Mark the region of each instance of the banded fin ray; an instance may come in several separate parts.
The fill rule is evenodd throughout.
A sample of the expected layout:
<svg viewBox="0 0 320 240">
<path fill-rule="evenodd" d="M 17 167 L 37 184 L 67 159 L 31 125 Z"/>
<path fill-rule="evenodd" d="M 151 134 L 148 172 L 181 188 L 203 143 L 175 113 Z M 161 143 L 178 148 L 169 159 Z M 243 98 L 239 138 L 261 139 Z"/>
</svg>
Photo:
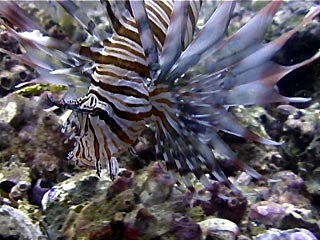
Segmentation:
<svg viewBox="0 0 320 240">
<path fill-rule="evenodd" d="M 202 90 L 200 94 L 203 99 L 207 96 L 206 103 L 214 102 L 218 102 L 223 105 L 229 106 L 274 103 L 274 102 L 307 101 L 308 99 L 299 98 L 299 99 L 286 97 L 282 96 L 274 89 L 274 85 L 284 76 L 294 70 L 303 66 L 311 63 L 319 58 L 319 53 L 304 61 L 290 66 L 282 66 L 270 60 L 279 49 L 280 49 L 290 37 L 298 31 L 306 24 L 312 21 L 320 12 L 320 8 L 315 8 L 297 27 L 273 41 L 269 43 L 265 44 L 261 48 L 229 68 L 221 79 L 217 80 L 214 74 L 211 80 L 215 81 L 210 89 L 211 89 L 211 93 Z M 210 87 L 210 74 L 204 82 L 198 81 L 198 88 L 203 84 Z M 220 86 L 216 84 L 219 82 Z"/>
<path fill-rule="evenodd" d="M 157 48 L 153 32 L 151 28 L 149 20 L 147 14 L 144 2 L 142 1 L 131 1 L 130 3 L 134 18 L 138 28 L 140 36 L 141 43 L 144 49 L 145 54 L 150 71 L 150 75 L 151 79 L 155 78 L 157 71 L 159 67 L 159 60 Z"/>
<path fill-rule="evenodd" d="M 25 11 L 18 6 L 18 4 L 13 1 L 2 1 L 0 11 L 0 15 L 4 16 L 10 22 L 14 25 L 19 27 L 22 31 L 32 31 L 36 29 L 42 33 L 45 34 L 47 33 L 45 29 L 41 27 L 41 26 L 28 16 L 26 15 Z"/>
<path fill-rule="evenodd" d="M 188 8 L 190 3 L 187 1 L 178 1 L 174 4 L 171 16 L 171 21 L 169 26 L 167 30 L 165 42 L 161 53 L 160 54 L 160 72 L 156 79 L 159 83 L 164 81 L 168 73 L 182 52 L 184 47 L 184 42 L 185 34 L 187 27 Z"/>
<path fill-rule="evenodd" d="M 221 50 L 222 55 L 217 54 L 217 57 L 213 54 L 213 58 L 217 59 L 218 65 L 212 64 L 213 68 L 208 68 L 207 75 L 196 76 L 192 79 L 180 79 L 169 86 L 173 88 L 175 100 L 170 100 L 177 104 L 179 120 L 185 122 L 185 128 L 190 129 L 194 128 L 196 133 L 202 129 L 207 129 L 212 128 L 230 133 L 244 138 L 249 140 L 272 145 L 279 145 L 279 143 L 261 137 L 241 126 L 223 106 L 262 104 L 275 102 L 304 101 L 309 99 L 297 98 L 288 98 L 280 95 L 274 88 L 275 84 L 286 74 L 296 69 L 312 62 L 319 58 L 319 53 L 301 63 L 290 66 L 282 66 L 270 60 L 274 55 L 295 32 L 319 15 L 317 8 L 313 9 L 305 18 L 301 24 L 291 31 L 270 43 L 266 44 L 261 43 L 267 27 L 270 23 L 281 2 L 273 1 L 259 12 L 257 16 L 253 19 L 233 36 L 221 42 L 219 48 L 213 48 L 213 53 L 217 53 Z M 240 169 L 246 171 L 251 175 L 255 177 L 260 177 L 257 173 L 224 148 L 224 152 L 230 156 L 225 159 Z M 182 72 L 170 78 L 171 73 L 175 74 L 174 70 L 168 74 L 168 78 L 172 80 Z M 238 38 L 244 40 L 238 45 L 235 44 Z M 222 145 L 215 148 L 218 152 Z M 203 56 L 201 60 L 206 59 L 207 56 Z M 231 66 L 225 69 L 225 66 Z M 211 146 L 216 147 L 214 146 L 211 141 Z M 184 51 L 188 52 L 188 48 Z"/>
<path fill-rule="evenodd" d="M 202 182 L 204 186 L 210 189 L 211 186 L 201 166 L 205 165 L 211 174 L 212 174 L 220 181 L 230 186 L 231 184 L 222 171 L 214 158 L 211 149 L 207 147 L 204 143 L 200 142 L 197 137 L 193 135 L 192 131 L 185 128 L 180 122 L 169 118 L 173 118 L 175 117 L 167 115 L 162 117 L 160 113 L 159 117 L 163 121 L 158 121 L 158 127 L 157 131 L 160 135 L 160 139 L 159 144 L 161 144 L 160 148 L 168 170 L 177 170 L 182 178 L 183 183 L 190 191 L 194 191 L 193 186 L 188 175 L 191 171 L 195 174 L 196 178 Z M 182 162 L 181 159 L 185 159 Z"/>
<path fill-rule="evenodd" d="M 80 48 L 65 40 L 58 39 L 48 36 L 48 33 L 27 15 L 24 10 L 19 7 L 15 2 L 7 2 L 1 3 L 0 14 L 24 31 L 25 32 L 17 32 L 9 26 L 5 25 L 7 29 L 22 45 L 26 52 L 21 54 L 10 53 L 4 49 L 0 50 L 1 52 L 5 52 L 12 57 L 19 60 L 23 63 L 37 70 L 39 77 L 31 82 L 24 83 L 16 87 L 22 87 L 23 85 L 35 83 L 43 83 L 60 84 L 68 86 L 72 89 L 75 87 L 82 88 L 87 88 L 90 81 L 86 75 L 83 75 L 84 69 L 90 69 L 92 66 L 86 62 L 85 58 L 76 52 Z M 73 82 L 65 75 L 77 78 L 81 83 Z M 69 70 L 62 71 L 61 68 L 65 68 L 65 66 L 69 66 Z"/>
</svg>

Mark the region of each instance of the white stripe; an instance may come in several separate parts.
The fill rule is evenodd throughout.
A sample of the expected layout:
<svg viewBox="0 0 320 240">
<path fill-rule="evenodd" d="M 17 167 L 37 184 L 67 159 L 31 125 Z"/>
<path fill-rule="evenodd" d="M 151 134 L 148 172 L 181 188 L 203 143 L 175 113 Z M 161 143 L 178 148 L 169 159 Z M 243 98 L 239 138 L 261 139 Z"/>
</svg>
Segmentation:
<svg viewBox="0 0 320 240">
<path fill-rule="evenodd" d="M 129 61 L 133 62 L 137 62 L 145 66 L 147 66 L 147 64 L 144 58 L 139 57 L 124 49 L 120 48 L 109 47 L 105 47 L 105 48 L 102 55 L 107 56 L 113 56 L 120 59 Z"/>
<path fill-rule="evenodd" d="M 145 95 L 146 96 L 150 95 L 149 94 L 147 87 L 143 84 L 145 82 L 136 82 L 129 80 L 121 78 L 122 79 L 116 79 L 113 77 L 107 75 L 103 75 L 99 74 L 96 72 L 94 72 L 93 76 L 92 76 L 97 83 L 98 81 L 104 83 L 114 86 L 119 86 L 119 87 L 123 86 L 131 88 Z M 137 80 L 139 80 L 138 77 Z"/>
</svg>

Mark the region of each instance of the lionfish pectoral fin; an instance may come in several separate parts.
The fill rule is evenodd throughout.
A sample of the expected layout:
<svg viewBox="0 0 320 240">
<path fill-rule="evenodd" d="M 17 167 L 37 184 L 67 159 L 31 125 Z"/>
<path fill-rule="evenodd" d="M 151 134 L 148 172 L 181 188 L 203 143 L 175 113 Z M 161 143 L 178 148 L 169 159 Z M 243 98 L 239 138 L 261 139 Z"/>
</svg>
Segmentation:
<svg viewBox="0 0 320 240">
<path fill-rule="evenodd" d="M 207 139 L 207 145 L 221 156 L 223 157 L 225 162 L 227 166 L 232 166 L 236 168 L 237 170 L 244 171 L 252 177 L 256 179 L 261 179 L 262 177 L 260 174 L 250 167 L 236 156 L 236 155 L 226 143 L 222 140 L 218 134 L 211 129 L 207 129 L 206 133 L 205 134 L 198 136 L 203 139 Z"/>
<path fill-rule="evenodd" d="M 85 13 L 72 1 L 59 0 L 58 2 L 65 11 L 69 13 L 71 17 L 72 17 L 90 34 L 102 47 L 103 45 L 103 41 L 106 37 L 107 36 L 103 36 L 100 32 L 97 31 L 96 23 L 95 25 L 94 21 L 89 18 L 86 13 Z"/>
<path fill-rule="evenodd" d="M 223 40 L 213 51 L 209 51 L 210 54 L 206 54 L 205 58 L 202 60 L 207 63 L 203 63 L 207 66 L 207 73 L 213 73 L 220 70 L 232 65 L 242 59 L 254 53 L 261 43 L 262 43 L 264 35 L 272 21 L 273 17 L 279 8 L 283 1 L 273 1 L 263 8 L 246 24 L 235 33 L 229 37 Z M 226 48 L 229 51 L 225 51 Z"/>
<path fill-rule="evenodd" d="M 189 175 L 192 173 L 205 187 L 209 189 L 213 188 L 212 184 L 208 179 L 204 170 L 207 169 L 209 174 L 211 174 L 219 181 L 230 187 L 231 183 L 224 174 L 216 160 L 211 149 L 206 144 L 206 143 L 199 140 L 197 135 L 193 130 L 183 123 L 181 119 L 177 118 L 175 114 L 167 112 L 163 114 L 159 113 L 159 117 L 162 121 L 157 121 L 157 138 L 158 142 L 157 151 L 162 153 L 163 158 L 165 161 L 167 170 L 173 170 L 178 172 L 184 185 L 191 191 L 195 191 Z"/>
<path fill-rule="evenodd" d="M 36 57 L 33 56 L 27 53 L 23 54 L 16 54 L 8 51 L 4 49 L 0 48 L 0 52 L 8 55 L 14 59 L 15 59 L 28 66 L 36 70 L 39 74 L 37 78 L 30 81 L 21 83 L 15 86 L 15 88 L 20 88 L 25 86 L 29 84 L 42 83 L 47 83 L 51 84 L 62 85 L 70 87 L 84 88 L 88 87 L 86 83 L 80 84 L 75 84 L 65 79 L 65 77 L 61 75 L 57 75 L 53 76 L 52 71 L 54 71 L 53 65 L 52 67 L 51 64 L 47 64 L 46 61 L 42 61 Z"/>
<path fill-rule="evenodd" d="M 63 52 L 69 50 L 71 46 L 69 42 L 51 37 L 45 32 L 42 32 L 37 29 L 33 29 L 32 31 L 18 32 L 9 26 L 5 24 L 6 30 L 21 44 L 31 56 L 41 56 L 41 53 L 34 50 L 39 50 L 44 52 L 52 57 L 57 58 L 63 62 L 68 62 L 68 58 Z M 58 51 L 62 51 L 60 54 L 54 54 Z"/>
<path fill-rule="evenodd" d="M 235 5 L 235 1 L 223 1 L 209 19 L 204 26 L 197 35 L 191 43 L 181 55 L 172 69 L 168 77 L 168 81 L 172 81 L 180 76 L 190 68 L 197 64 L 201 58 L 203 54 L 216 46 L 224 36 L 231 17 L 230 17 L 234 9 Z"/>
<path fill-rule="evenodd" d="M 255 142 L 264 144 L 269 145 L 278 146 L 282 144 L 281 142 L 274 141 L 270 139 L 261 136 L 251 131 L 237 122 L 235 118 L 228 112 L 225 112 L 223 117 L 220 118 L 219 123 L 218 129 L 222 131 L 236 136 L 241 137 L 252 142 Z"/>
<path fill-rule="evenodd" d="M 4 17 L 9 20 L 12 24 L 18 27 L 23 31 L 32 31 L 35 29 L 37 29 L 43 33 L 47 33 L 46 32 L 40 25 L 35 22 L 26 14 L 24 10 L 21 9 L 18 5 L 18 4 L 13 1 L 4 1 L 1 3 L 0 14 L 0 15 Z"/>
<path fill-rule="evenodd" d="M 26 12 L 15 3 L 10 1 L 8 2 L 1 2 L 0 14 L 25 32 L 17 32 L 12 28 L 5 24 L 7 31 L 20 43 L 23 48 L 25 53 L 21 54 L 14 54 L 0 48 L 0 51 L 10 56 L 35 69 L 39 74 L 38 78 L 32 82 L 41 83 L 46 83 L 62 85 L 70 87 L 74 86 L 82 88 L 88 87 L 88 76 L 82 74 L 81 76 L 75 74 L 76 70 L 82 70 L 82 72 L 92 68 L 92 63 L 84 63 L 89 59 L 75 51 L 84 49 L 71 42 L 69 42 L 67 38 L 63 40 L 58 38 L 52 37 L 42 28 L 28 16 Z M 59 70 L 62 66 L 64 67 L 74 68 L 74 70 L 65 71 Z M 74 77 L 77 77 L 77 81 L 81 81 L 80 85 L 76 83 Z"/>
<path fill-rule="evenodd" d="M 46 71 L 50 71 L 53 70 L 51 66 L 47 65 L 47 64 L 37 60 L 30 56 L 26 54 L 16 54 L 8 51 L 2 48 L 0 48 L 0 52 L 6 54 L 15 59 L 16 59 L 29 66 L 36 69 L 42 69 Z"/>
<path fill-rule="evenodd" d="M 261 137 L 256 134 L 251 132 L 237 122 L 228 110 L 224 108 L 203 104 L 202 100 L 194 98 L 192 103 L 184 101 L 180 102 L 181 107 L 179 108 L 184 112 L 179 114 L 179 119 L 183 124 L 183 129 L 188 129 L 189 133 L 188 135 L 183 135 L 183 139 L 190 139 L 189 141 L 185 140 L 186 142 L 190 143 L 188 148 L 193 150 L 189 153 L 188 150 L 186 155 L 192 155 L 191 152 L 196 155 L 199 163 L 197 164 L 203 165 L 209 170 L 209 174 L 232 189 L 233 187 L 222 171 L 218 162 L 213 154 L 217 154 L 223 158 L 224 166 L 229 166 L 241 171 L 245 171 L 252 177 L 256 179 L 261 179 L 261 175 L 241 161 L 235 154 L 223 141 L 213 129 L 221 130 L 244 138 L 253 141 L 274 145 L 278 145 L 279 143 Z M 240 191 L 234 187 L 233 191 L 238 192 Z"/>
<path fill-rule="evenodd" d="M 262 44 L 263 37 L 275 14 L 280 6 L 282 1 L 273 1 L 266 6 L 252 19 L 237 32 L 226 40 L 222 45 L 209 54 L 214 57 L 205 60 L 207 61 L 207 73 L 213 73 L 228 66 L 232 66 L 235 62 L 237 67 L 240 65 L 245 66 L 245 62 L 251 61 L 250 67 L 258 67 L 261 63 L 265 63 L 273 57 L 277 51 L 279 51 L 290 38 L 303 27 L 314 20 L 320 14 L 320 7 L 313 7 L 305 17 L 302 22 L 293 29 L 274 40 L 266 44 Z M 228 49 L 228 51 L 224 51 L 224 49 Z M 241 61 L 237 63 L 240 59 Z"/>
<path fill-rule="evenodd" d="M 183 159 L 180 160 L 176 150 L 174 150 L 175 144 L 170 133 L 163 124 L 163 122 L 159 121 L 157 125 L 157 131 L 156 129 L 158 142 L 156 149 L 158 152 L 158 156 L 162 153 L 162 157 L 165 162 L 166 170 L 171 171 L 178 172 L 181 177 L 181 180 L 186 187 L 191 191 L 193 192 L 194 190 L 192 183 L 191 183 L 189 178 L 186 176 L 189 172 L 187 169 Z"/>
</svg>

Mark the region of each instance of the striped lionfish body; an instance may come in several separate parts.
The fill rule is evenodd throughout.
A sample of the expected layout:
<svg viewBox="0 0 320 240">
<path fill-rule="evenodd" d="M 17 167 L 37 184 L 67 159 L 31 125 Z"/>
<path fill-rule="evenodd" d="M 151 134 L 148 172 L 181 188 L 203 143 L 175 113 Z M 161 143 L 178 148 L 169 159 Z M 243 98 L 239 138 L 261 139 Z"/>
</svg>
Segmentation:
<svg viewBox="0 0 320 240">
<path fill-rule="evenodd" d="M 213 150 L 225 158 L 228 163 L 258 178 L 259 174 L 239 160 L 224 142 L 220 138 L 217 132 L 224 131 L 257 142 L 268 144 L 279 144 L 254 134 L 240 125 L 228 110 L 229 106 L 260 104 L 278 102 L 307 101 L 302 98 L 289 98 L 279 95 L 274 86 L 286 74 L 319 58 L 319 53 L 301 63 L 290 66 L 282 66 L 271 59 L 291 36 L 315 18 L 320 13 L 320 7 L 314 8 L 297 27 L 269 43 L 263 43 L 263 37 L 282 1 L 273 1 L 267 5 L 249 22 L 231 36 L 225 36 L 235 5 L 235 1 L 222 1 L 201 30 L 195 32 L 202 1 L 147 1 L 101 1 L 112 24 L 113 34 L 110 38 L 103 37 L 96 29 L 94 24 L 75 3 L 68 1 L 58 2 L 70 15 L 74 17 L 102 47 L 98 49 L 85 46 L 78 46 L 72 43 L 46 36 L 46 32 L 34 22 L 14 3 L 1 2 L 0 13 L 24 32 L 16 32 L 12 28 L 6 27 L 23 45 L 27 52 L 25 55 L 17 55 L 4 50 L 0 51 L 18 58 L 36 69 L 40 74 L 39 81 L 64 84 L 72 89 L 78 86 L 65 80 L 66 76 L 78 76 L 84 83 L 86 79 L 90 82 L 87 94 L 80 98 L 57 103 L 73 110 L 65 126 L 66 131 L 78 130 L 73 134 L 75 146 L 69 157 L 81 165 L 96 166 L 98 173 L 102 167 L 116 175 L 111 158 L 128 149 L 140 135 L 147 125 L 153 124 L 156 129 L 157 153 L 162 155 L 166 169 L 177 171 L 185 185 L 192 190 L 189 174 L 193 173 L 207 188 L 212 187 L 205 174 L 208 173 L 225 184 L 230 185 L 216 160 Z M 42 50 L 49 56 L 71 66 L 66 69 L 57 69 L 50 59 L 43 60 L 34 54 L 34 50 Z M 188 78 L 182 76 L 199 64 L 203 70 L 201 74 Z M 41 30 L 35 38 L 31 33 L 36 28 Z"/>
<path fill-rule="evenodd" d="M 92 75 L 91 83 L 87 95 L 67 104 L 74 106 L 77 122 L 81 119 L 80 124 L 81 133 L 77 139 L 77 143 L 71 157 L 77 162 L 84 165 L 96 166 L 99 172 L 99 168 L 111 168 L 107 165 L 109 159 L 129 148 L 141 134 L 147 124 L 153 122 L 157 116 L 155 105 L 162 95 L 161 89 L 150 86 L 156 75 L 158 62 L 148 62 L 143 44 L 140 38 L 138 26 L 131 14 L 133 12 L 143 19 L 141 24 L 150 24 L 149 29 L 154 33 L 150 33 L 154 39 L 154 57 L 158 57 L 157 52 L 161 52 L 165 41 L 166 32 L 170 23 L 170 18 L 173 8 L 173 2 L 146 1 L 145 7 L 143 2 L 132 2 L 128 10 L 119 2 L 105 2 L 106 9 L 111 21 L 114 33 L 112 37 L 104 41 L 103 48 L 95 57 L 95 70 Z M 196 21 L 200 6 L 200 2 L 191 2 L 187 9 L 190 13 L 186 18 L 187 23 L 183 49 L 192 39 Z M 63 3 L 65 8 L 72 13 L 70 7 L 67 3 Z M 145 12 L 141 14 L 143 8 Z"/>
</svg>

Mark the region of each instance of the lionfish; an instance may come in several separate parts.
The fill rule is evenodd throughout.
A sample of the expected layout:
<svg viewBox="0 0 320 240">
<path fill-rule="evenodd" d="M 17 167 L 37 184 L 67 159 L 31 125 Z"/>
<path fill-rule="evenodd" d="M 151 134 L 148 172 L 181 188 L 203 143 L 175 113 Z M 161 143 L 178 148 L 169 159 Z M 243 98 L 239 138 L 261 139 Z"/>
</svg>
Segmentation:
<svg viewBox="0 0 320 240">
<path fill-rule="evenodd" d="M 194 190 L 190 175 L 194 175 L 209 190 L 212 186 L 208 178 L 212 177 L 232 188 L 219 163 L 216 154 L 222 155 L 227 164 L 258 178 L 259 174 L 240 160 L 224 141 L 219 136 L 218 132 L 222 131 L 259 143 L 277 145 L 277 142 L 264 138 L 248 130 L 239 123 L 229 110 L 230 106 L 292 102 L 303 102 L 309 100 L 304 98 L 291 98 L 280 95 L 275 86 L 280 79 L 291 71 L 310 63 L 319 57 L 319 53 L 304 61 L 290 66 L 283 66 L 273 61 L 273 57 L 292 36 L 319 15 L 320 7 L 314 7 L 294 29 L 267 43 L 263 43 L 263 37 L 283 1 L 273 0 L 263 8 L 247 23 L 231 36 L 227 35 L 228 26 L 233 15 L 236 1 L 222 1 L 201 29 L 196 28 L 202 1 L 155 1 L 151 0 L 139 1 L 100 1 L 109 19 L 114 34 L 108 37 L 98 31 L 95 23 L 85 14 L 85 10 L 72 1 L 57 1 L 60 6 L 77 21 L 98 44 L 98 46 L 80 46 L 70 41 L 48 36 L 47 32 L 27 15 L 16 3 L 3 1 L 0 4 L 0 15 L 19 28 L 20 32 L 3 22 L 9 32 L 21 43 L 25 50 L 25 54 L 15 54 L 3 49 L 0 51 L 16 58 L 36 69 L 39 73 L 38 81 L 65 85 L 72 89 L 89 85 L 87 93 L 83 97 L 64 100 L 53 100 L 57 105 L 73 110 L 64 126 L 64 130 L 70 133 L 75 142 L 74 150 L 68 156 L 78 164 L 95 167 L 99 173 L 101 169 L 107 169 L 112 177 L 117 175 L 117 162 L 112 158 L 129 149 L 147 126 L 153 126 L 155 130 L 157 156 L 161 156 L 164 168 L 173 174 L 178 173 L 182 182 L 189 190 Z M 67 78 L 78 77 L 84 83 L 76 85 Z M 187 75 L 196 68 L 201 69 L 201 73 Z M 66 67 L 59 69 L 55 67 L 58 60 Z"/>
</svg>

